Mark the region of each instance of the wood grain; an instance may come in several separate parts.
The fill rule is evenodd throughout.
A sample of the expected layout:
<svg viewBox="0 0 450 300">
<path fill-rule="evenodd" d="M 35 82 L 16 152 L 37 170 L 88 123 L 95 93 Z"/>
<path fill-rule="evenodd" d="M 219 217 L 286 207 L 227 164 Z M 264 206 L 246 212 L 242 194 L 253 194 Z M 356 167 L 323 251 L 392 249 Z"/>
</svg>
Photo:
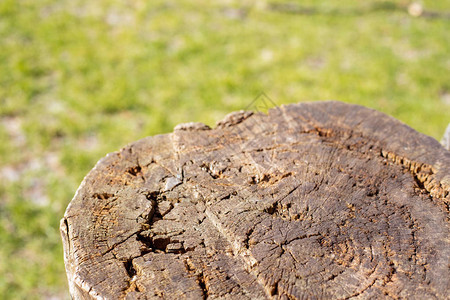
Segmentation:
<svg viewBox="0 0 450 300">
<path fill-rule="evenodd" d="M 85 178 L 61 221 L 65 262 L 71 294 L 75 299 L 310 299 L 388 298 L 449 299 L 450 223 L 449 213 L 450 169 L 450 153 L 432 138 L 419 133 L 391 117 L 367 108 L 336 102 L 317 102 L 283 106 L 270 110 L 268 115 L 242 111 L 229 115 L 213 129 L 201 123 L 190 123 L 177 126 L 173 133 L 145 138 L 103 158 Z"/>
</svg>

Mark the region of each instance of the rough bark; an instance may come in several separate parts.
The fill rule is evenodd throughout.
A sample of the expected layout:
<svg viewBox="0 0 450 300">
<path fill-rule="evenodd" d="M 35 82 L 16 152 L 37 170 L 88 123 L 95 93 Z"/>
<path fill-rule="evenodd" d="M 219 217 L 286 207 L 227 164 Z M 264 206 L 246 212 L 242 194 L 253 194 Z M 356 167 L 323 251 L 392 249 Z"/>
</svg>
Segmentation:
<svg viewBox="0 0 450 300">
<path fill-rule="evenodd" d="M 69 206 L 61 223 L 66 268 L 72 296 L 77 299 L 149 299 L 153 298 L 182 299 L 313 299 L 388 298 L 449 299 L 450 228 L 449 207 L 450 194 L 450 153 L 436 141 L 381 113 L 363 107 L 335 102 L 319 102 L 283 106 L 270 110 L 268 114 L 240 112 L 229 115 L 213 129 L 199 123 L 181 124 L 172 133 L 145 138 L 103 158 L 86 177 Z"/>
</svg>

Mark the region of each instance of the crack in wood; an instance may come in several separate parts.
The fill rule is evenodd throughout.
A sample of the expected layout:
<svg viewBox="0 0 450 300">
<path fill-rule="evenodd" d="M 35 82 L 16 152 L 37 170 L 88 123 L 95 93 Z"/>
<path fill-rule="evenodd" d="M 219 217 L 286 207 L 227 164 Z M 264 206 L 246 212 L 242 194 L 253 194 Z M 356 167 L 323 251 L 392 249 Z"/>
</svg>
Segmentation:
<svg viewBox="0 0 450 300">
<path fill-rule="evenodd" d="M 329 107 L 321 104 L 288 106 L 265 115 L 236 115 L 214 129 L 202 130 L 200 124 L 179 128 L 172 134 L 148 138 L 109 156 L 97 165 L 84 182 L 83 189 L 76 196 L 61 225 L 63 237 L 70 240 L 65 246 L 66 258 L 73 254 L 76 259 L 66 261 L 69 270 L 85 268 L 72 277 L 75 285 L 84 284 L 82 291 L 108 298 L 120 294 L 133 298 L 141 297 L 220 298 L 226 294 L 230 297 L 252 297 L 264 299 L 322 297 L 348 299 L 354 297 L 393 297 L 420 291 L 420 297 L 443 296 L 441 287 L 446 285 L 444 263 L 450 252 L 445 249 L 448 226 L 448 188 L 445 181 L 448 157 L 430 141 L 391 119 L 359 107 L 331 103 Z M 427 152 L 401 146 L 400 131 L 428 146 Z M 109 276 L 104 274 L 110 274 L 116 284 L 108 285 Z M 91 210 L 89 214 L 79 213 L 80 208 Z"/>
</svg>

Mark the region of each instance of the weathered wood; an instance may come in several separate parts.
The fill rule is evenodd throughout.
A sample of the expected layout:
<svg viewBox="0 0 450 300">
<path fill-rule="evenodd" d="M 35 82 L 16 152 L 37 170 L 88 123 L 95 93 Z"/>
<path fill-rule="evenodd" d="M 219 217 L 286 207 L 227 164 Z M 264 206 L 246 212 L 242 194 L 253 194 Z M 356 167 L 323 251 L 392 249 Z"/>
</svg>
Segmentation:
<svg viewBox="0 0 450 300">
<path fill-rule="evenodd" d="M 103 158 L 86 177 L 69 206 L 61 223 L 66 268 L 72 296 L 77 299 L 105 298 L 109 299 L 188 298 L 271 299 L 311 299 L 386 298 L 449 299 L 450 225 L 449 211 L 450 189 L 450 153 L 436 141 L 381 113 L 363 107 L 335 102 L 291 104 L 270 110 L 268 115 L 246 112 L 232 113 L 213 129 L 199 123 L 178 125 L 173 133 L 145 138 Z"/>
</svg>

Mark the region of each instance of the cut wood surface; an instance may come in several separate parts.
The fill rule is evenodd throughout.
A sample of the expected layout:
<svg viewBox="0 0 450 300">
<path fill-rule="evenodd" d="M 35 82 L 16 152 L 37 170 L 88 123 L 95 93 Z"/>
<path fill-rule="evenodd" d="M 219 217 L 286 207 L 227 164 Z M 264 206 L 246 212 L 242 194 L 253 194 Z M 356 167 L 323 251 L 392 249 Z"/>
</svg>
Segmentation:
<svg viewBox="0 0 450 300">
<path fill-rule="evenodd" d="M 213 129 L 201 123 L 178 124 L 173 133 L 145 138 L 103 158 L 85 178 L 61 221 L 65 262 L 71 295 L 76 299 L 154 299 L 320 299 L 381 298 L 450 299 L 450 220 L 449 216 L 450 186 L 450 153 L 432 138 L 419 133 L 391 117 L 367 108 L 336 102 L 317 102 L 283 106 L 272 109 L 266 114 L 240 111 L 229 115 Z"/>
</svg>

